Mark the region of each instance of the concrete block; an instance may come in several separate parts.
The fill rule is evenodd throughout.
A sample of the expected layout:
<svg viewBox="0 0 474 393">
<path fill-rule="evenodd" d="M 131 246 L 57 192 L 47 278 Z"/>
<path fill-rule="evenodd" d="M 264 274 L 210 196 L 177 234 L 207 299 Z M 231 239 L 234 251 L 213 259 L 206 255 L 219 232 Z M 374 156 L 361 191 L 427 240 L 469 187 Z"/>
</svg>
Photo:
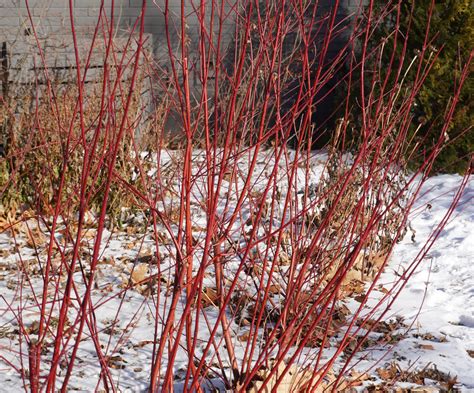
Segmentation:
<svg viewBox="0 0 474 393">
<path fill-rule="evenodd" d="M 28 5 L 31 10 L 36 9 L 43 9 L 60 8 L 64 9 L 69 7 L 69 1 L 67 0 L 28 0 Z M 18 7 L 23 9 L 27 9 L 25 0 L 20 0 L 18 3 Z"/>
<path fill-rule="evenodd" d="M 5 28 L 6 27 L 13 27 L 20 28 L 21 25 L 19 16 L 11 16 L 4 18 L 0 18 L 0 23 L 1 27 Z"/>
<path fill-rule="evenodd" d="M 35 7 L 30 10 L 31 14 L 34 16 L 36 16 L 44 18 L 52 18 L 69 17 L 69 9 L 64 7 L 62 8 L 49 8 Z M 25 17 L 28 15 L 25 9 L 22 13 Z"/>
<path fill-rule="evenodd" d="M 90 7 L 100 8 L 101 4 L 101 0 L 74 0 L 74 3 L 75 7 L 87 8 Z M 114 7 L 117 8 L 128 8 L 128 0 L 115 0 L 114 3 Z M 106 8 L 110 8 L 112 3 L 111 0 L 104 0 L 104 7 Z"/>
<path fill-rule="evenodd" d="M 3 9 L 14 8 L 18 8 L 19 6 L 20 0 L 3 0 L 0 4 L 0 10 L 1 8 L 3 13 Z"/>
<path fill-rule="evenodd" d="M 0 27 L 2 23 L 2 22 L 5 18 L 12 17 L 17 17 L 22 14 L 21 13 L 20 9 L 14 7 L 11 7 L 7 8 L 0 8 Z"/>
</svg>

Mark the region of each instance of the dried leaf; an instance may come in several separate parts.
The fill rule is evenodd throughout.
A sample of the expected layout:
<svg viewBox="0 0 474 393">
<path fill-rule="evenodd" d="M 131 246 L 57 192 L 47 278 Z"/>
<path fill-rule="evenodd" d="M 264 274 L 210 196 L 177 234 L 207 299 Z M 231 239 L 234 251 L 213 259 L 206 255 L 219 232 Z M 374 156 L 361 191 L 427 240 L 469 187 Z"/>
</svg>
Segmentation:
<svg viewBox="0 0 474 393">
<path fill-rule="evenodd" d="M 278 284 L 273 284 L 269 286 L 268 292 L 271 294 L 280 294 L 281 292 L 281 286 Z"/>
<path fill-rule="evenodd" d="M 203 308 L 209 307 L 210 306 L 214 306 L 218 304 L 218 296 L 217 292 L 214 288 L 208 287 L 204 287 L 202 291 L 201 303 Z"/>
<path fill-rule="evenodd" d="M 433 350 L 435 349 L 433 345 L 429 344 L 418 344 L 418 346 L 417 347 L 424 350 Z"/>
<path fill-rule="evenodd" d="M 135 266 L 131 274 L 131 279 L 133 284 L 136 284 L 142 282 L 148 278 L 149 276 L 149 268 L 147 264 L 141 263 Z"/>
<path fill-rule="evenodd" d="M 286 252 L 282 251 L 280 251 L 277 257 L 277 264 L 279 264 L 281 266 L 289 266 L 291 263 L 291 259 Z"/>
<path fill-rule="evenodd" d="M 377 368 L 376 371 L 377 375 L 383 380 L 386 381 L 390 381 L 396 377 L 397 375 L 397 370 L 396 366 L 393 366 L 393 365 L 388 368 Z"/>
<path fill-rule="evenodd" d="M 127 366 L 123 363 L 127 363 L 121 356 L 117 355 L 109 358 L 108 362 L 108 366 L 113 369 L 123 369 Z"/>
<path fill-rule="evenodd" d="M 238 341 L 243 342 L 245 342 L 249 340 L 250 334 L 249 332 L 246 332 L 241 335 L 237 336 Z"/>
<path fill-rule="evenodd" d="M 134 345 L 134 348 L 142 348 L 147 345 L 152 344 L 155 342 L 152 340 L 143 340 L 145 341 L 140 341 L 139 343 Z"/>
<path fill-rule="evenodd" d="M 38 334 L 39 332 L 39 321 L 35 320 L 25 329 L 28 334 Z"/>
<path fill-rule="evenodd" d="M 26 238 L 26 242 L 27 246 L 31 248 L 40 247 L 44 245 L 45 245 L 48 240 L 48 237 L 37 227 L 36 227 L 29 229 L 25 226 Z"/>
<path fill-rule="evenodd" d="M 127 250 L 131 250 L 131 249 L 135 248 L 136 244 L 136 242 L 130 242 L 126 244 L 125 247 Z"/>
<path fill-rule="evenodd" d="M 277 391 L 279 393 L 302 393 L 308 391 L 309 387 L 306 385 L 318 378 L 312 379 L 314 373 L 310 370 L 306 370 L 292 365 L 286 373 L 285 373 L 281 381 L 278 385 L 276 383 L 282 374 L 286 367 L 286 365 L 281 363 L 276 370 L 275 367 L 264 368 L 257 373 L 256 380 L 251 388 L 246 391 L 250 393 L 258 393 L 256 392 L 268 393 Z M 312 387 L 310 391 L 317 393 L 324 392 L 328 386 L 328 382 L 323 382 L 316 388 Z M 270 377 L 267 383 L 263 387 L 263 382 L 266 378 Z M 238 386 L 236 391 L 240 391 Z"/>
</svg>

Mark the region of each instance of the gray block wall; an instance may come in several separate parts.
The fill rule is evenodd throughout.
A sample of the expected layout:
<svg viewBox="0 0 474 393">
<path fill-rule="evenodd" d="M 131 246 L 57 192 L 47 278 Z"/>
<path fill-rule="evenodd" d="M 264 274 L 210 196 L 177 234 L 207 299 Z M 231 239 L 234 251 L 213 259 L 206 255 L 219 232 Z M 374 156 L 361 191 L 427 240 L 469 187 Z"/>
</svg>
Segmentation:
<svg viewBox="0 0 474 393">
<path fill-rule="evenodd" d="M 27 57 L 35 44 L 31 32 L 32 21 L 39 39 L 43 40 L 48 62 L 74 65 L 74 52 L 70 44 L 71 38 L 70 0 L 0 0 L 0 44 L 7 42 L 9 52 L 12 58 L 11 65 L 21 63 L 23 58 Z M 145 33 L 154 54 L 154 61 L 170 70 L 166 30 L 165 5 L 167 0 L 146 0 L 145 23 Z M 91 36 L 99 19 L 101 0 L 72 0 L 74 6 L 73 11 L 74 24 L 79 37 Z M 141 13 L 143 0 L 115 0 L 113 13 L 114 17 L 114 29 L 117 36 L 128 36 Z M 200 5 L 200 0 L 185 0 L 184 7 L 187 35 L 189 39 L 189 64 L 190 68 L 198 61 L 199 23 L 198 17 L 199 9 L 193 8 Z M 175 55 L 179 56 L 181 28 L 181 0 L 168 0 L 169 14 L 168 23 L 169 39 Z M 221 25 L 223 32 L 220 43 L 224 48 L 232 39 L 234 26 L 233 19 L 229 17 L 219 22 L 215 17 L 214 27 Z M 209 8 L 213 2 L 220 5 L 220 0 L 210 0 L 205 3 L 206 25 L 210 25 L 210 15 Z M 110 21 L 112 0 L 104 0 L 103 12 Z M 236 0 L 224 0 L 224 11 L 229 15 L 229 10 Z M 198 79 L 191 77 L 191 86 L 195 94 L 199 88 Z M 9 79 L 19 70 L 15 69 L 10 74 Z M 21 78 L 26 77 L 23 71 Z"/>
<path fill-rule="evenodd" d="M 34 43 L 30 34 L 32 20 L 39 38 L 46 41 L 47 50 L 54 62 L 63 61 L 67 63 L 73 54 L 71 46 L 62 40 L 70 38 L 71 25 L 70 18 L 69 0 L 0 0 L 0 43 L 7 42 L 10 48 L 23 42 Z M 155 61 L 165 66 L 169 60 L 167 45 L 165 15 L 165 0 L 146 0 L 147 4 L 145 16 L 145 31 L 151 38 Z M 91 35 L 98 22 L 101 0 L 73 0 L 73 14 L 75 26 L 81 37 Z M 114 0 L 114 24 L 117 35 L 127 35 L 139 16 L 142 8 L 142 0 Z M 201 0 L 184 0 L 184 14 L 186 18 L 186 26 L 189 39 L 189 60 L 191 64 L 198 60 L 199 24 L 198 15 L 199 9 L 193 8 L 201 5 Z M 238 0 L 208 0 L 203 3 L 206 8 L 213 4 L 219 8 L 224 1 L 225 18 L 220 21 L 223 31 L 221 44 L 223 48 L 232 41 L 235 27 L 232 8 Z M 181 0 L 169 0 L 169 24 L 170 40 L 175 53 L 179 55 L 179 42 L 181 23 Z M 358 9 L 361 3 L 365 4 L 367 0 L 341 0 L 338 15 L 339 22 Z M 334 4 L 334 0 L 318 0 L 318 11 L 322 16 L 330 11 Z M 345 42 L 344 35 L 333 40 L 329 55 L 336 53 Z M 104 0 L 104 11 L 110 19 L 112 0 Z M 191 87 L 198 93 L 199 81 L 195 78 L 191 78 Z M 206 25 L 210 25 L 210 12 L 206 12 Z M 216 17 L 215 28 L 220 23 Z M 57 52 L 56 58 L 51 52 Z"/>
<path fill-rule="evenodd" d="M 30 27 L 27 4 L 28 4 L 32 19 L 41 38 L 62 30 L 70 31 L 70 21 L 69 0 L 0 0 L 0 41 L 24 34 Z M 145 32 L 152 35 L 156 54 L 159 55 L 166 47 L 164 10 L 165 6 L 165 0 L 147 0 L 147 6 L 145 20 Z M 142 0 L 114 0 L 114 16 L 117 33 L 126 33 L 135 22 L 140 13 L 142 5 Z M 77 29 L 89 31 L 93 30 L 97 22 L 101 0 L 72 0 L 74 5 L 74 19 Z M 184 0 L 187 30 L 191 39 L 190 48 L 196 50 L 198 26 L 197 10 L 193 6 L 199 7 L 201 0 Z M 174 45 L 178 43 L 181 8 L 181 0 L 169 0 L 169 8 L 171 19 L 171 37 Z M 346 15 L 356 11 L 360 4 L 361 0 L 342 0 L 340 4 L 341 15 Z M 234 24 L 231 15 L 222 22 L 224 33 L 223 44 L 228 43 L 232 38 Z M 213 2 L 219 7 L 223 1 L 226 14 L 235 4 L 237 0 L 206 0 L 205 4 L 208 8 Z M 329 10 L 334 4 L 334 0 L 319 0 L 318 9 L 321 14 Z M 110 17 L 110 8 L 112 0 L 104 0 L 104 7 Z M 206 12 L 207 21 L 209 24 L 209 12 Z M 366 0 L 362 0 L 364 4 Z"/>
<path fill-rule="evenodd" d="M 71 30 L 69 0 L 0 0 L 0 41 L 13 40 L 28 32 L 31 25 L 28 11 L 28 7 L 37 32 L 40 37 L 44 38 L 61 31 L 67 33 Z M 165 0 L 148 0 L 145 15 L 145 33 L 152 34 L 155 51 L 159 61 L 159 55 L 164 53 L 167 47 L 165 17 L 164 13 L 165 5 Z M 114 23 L 117 34 L 125 34 L 130 31 L 140 14 L 142 6 L 142 0 L 114 0 Z M 91 33 L 97 24 L 100 8 L 101 0 L 73 0 L 74 8 L 73 12 L 76 29 Z M 187 32 L 191 38 L 190 47 L 191 52 L 197 50 L 198 19 L 194 3 L 198 4 L 201 2 L 186 0 L 184 10 L 186 18 Z M 171 41 L 173 46 L 178 44 L 180 24 L 181 0 L 170 0 L 169 5 Z M 222 22 L 224 30 L 224 36 L 223 41 L 227 42 L 231 39 L 233 23 L 230 18 Z M 104 0 L 104 9 L 109 19 L 111 12 L 111 0 Z M 224 0 L 228 11 L 232 0 Z M 209 13 L 207 12 L 207 21 L 209 24 Z M 207 1 L 208 8 L 212 1 Z"/>
</svg>

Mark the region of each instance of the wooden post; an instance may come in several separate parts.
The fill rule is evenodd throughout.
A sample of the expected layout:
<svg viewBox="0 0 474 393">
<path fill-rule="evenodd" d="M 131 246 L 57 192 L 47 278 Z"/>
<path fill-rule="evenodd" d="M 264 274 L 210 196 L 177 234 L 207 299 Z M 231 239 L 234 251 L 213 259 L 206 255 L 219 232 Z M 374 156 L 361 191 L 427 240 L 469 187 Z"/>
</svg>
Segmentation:
<svg viewBox="0 0 474 393">
<path fill-rule="evenodd" d="M 6 101 L 8 96 L 8 85 L 9 69 L 8 64 L 7 43 L 3 41 L 0 53 L 1 69 L 1 73 L 0 71 L 1 76 L 2 88 L 2 103 Z"/>
<path fill-rule="evenodd" d="M 1 97 L 0 102 L 0 110 L 6 102 L 8 98 L 8 84 L 9 74 L 8 65 L 7 44 L 6 42 L 2 42 L 0 53 L 0 81 L 2 85 Z M 0 157 L 5 156 L 8 148 L 6 139 L 8 131 L 8 117 L 4 118 L 0 116 Z"/>
</svg>

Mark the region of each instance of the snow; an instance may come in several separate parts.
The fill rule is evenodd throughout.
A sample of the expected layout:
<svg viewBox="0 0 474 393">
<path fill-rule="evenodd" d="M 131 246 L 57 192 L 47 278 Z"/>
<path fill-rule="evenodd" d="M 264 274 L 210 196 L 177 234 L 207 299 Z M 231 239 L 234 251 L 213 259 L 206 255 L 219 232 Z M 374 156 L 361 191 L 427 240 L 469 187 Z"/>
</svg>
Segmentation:
<svg viewBox="0 0 474 393">
<path fill-rule="evenodd" d="M 474 207 L 474 183 L 471 179 L 448 223 L 427 256 L 420 264 L 391 308 L 391 313 L 404 317 L 411 326 L 408 337 L 397 344 L 392 353 L 386 354 L 383 360 L 387 362 L 395 358 L 402 359 L 402 364 L 408 366 L 414 364 L 421 368 L 431 363 L 444 372 L 457 377 L 461 391 L 474 391 L 474 360 L 466 351 L 474 349 Z M 396 279 L 395 272 L 402 273 L 408 262 L 415 258 L 422 244 L 428 239 L 432 232 L 445 215 L 451 203 L 461 178 L 455 175 L 443 175 L 429 178 L 423 188 L 410 216 L 411 226 L 416 233 L 414 241 L 410 240 L 412 233 L 408 233 L 400 244 L 396 245 L 390 263 L 381 279 L 381 283 L 390 283 Z M 437 342 L 422 340 L 429 334 L 446 342 Z M 420 348 L 420 344 L 428 344 L 434 346 L 433 350 Z M 414 339 L 413 334 L 420 336 Z"/>
<path fill-rule="evenodd" d="M 412 263 L 446 214 L 462 179 L 457 174 L 431 177 L 425 182 L 409 217 L 409 229 L 400 243 L 396 245 L 389 262 L 378 284 L 378 288 L 400 287 L 400 276 L 412 271 L 411 277 L 395 301 L 386 312 L 384 319 L 403 318 L 405 328 L 392 332 L 404 334 L 394 347 L 387 345 L 367 349 L 354 360 L 355 368 L 364 371 L 376 365 L 387 365 L 396 360 L 403 368 L 422 368 L 430 364 L 435 364 L 438 370 L 457 376 L 457 388 L 465 392 L 474 391 L 474 360 L 467 351 L 474 351 L 474 274 L 472 266 L 474 262 L 474 182 L 470 181 L 449 221 L 424 259 L 416 267 Z M 110 371 L 122 392 L 129 391 L 138 392 L 147 390 L 153 347 L 155 304 L 140 292 L 123 290 L 137 264 L 137 258 L 150 253 L 155 243 L 150 234 L 127 234 L 125 230 L 121 232 L 104 232 L 101 254 L 104 262 L 99 265 L 96 280 L 98 284 L 92 294 L 101 340 L 107 353 L 117 355 L 119 367 Z M 35 252 L 20 233 L 14 239 L 9 231 L 0 232 L 0 281 L 0 383 L 4 391 L 22 390 L 23 382 L 19 374 L 10 364 L 19 368 L 28 366 L 20 363 L 21 355 L 25 357 L 25 344 L 18 341 L 17 307 L 28 305 L 21 316 L 26 326 L 39 319 L 38 310 L 31 298 L 31 294 L 41 292 L 41 282 L 38 277 L 29 283 L 23 282 L 24 292 L 19 291 L 20 284 L 24 279 L 14 266 L 23 261 L 35 261 Z M 98 387 L 100 369 L 92 341 L 88 335 L 79 347 L 76 366 L 69 384 L 71 390 L 93 391 Z M 171 281 L 174 267 L 170 253 L 171 247 L 164 242 L 159 248 L 163 258 L 162 263 L 151 267 L 151 274 L 160 272 L 164 286 Z M 316 183 L 321 175 L 327 154 L 322 152 L 312 158 L 311 176 Z M 206 347 L 209 329 L 205 320 L 201 318 L 197 348 L 197 354 Z M 175 369 L 176 376 L 184 376 L 187 372 L 184 351 L 179 349 Z M 373 291 L 368 302 L 369 307 L 385 297 L 386 305 L 392 299 L 380 291 Z M 272 167 L 273 156 L 266 157 L 263 152 L 259 162 L 260 174 L 265 173 L 265 167 Z M 196 208 L 194 226 L 198 228 L 206 224 L 206 217 Z M 158 306 L 159 315 L 166 315 L 169 304 L 165 299 Z M 241 221 L 234 223 L 236 228 L 249 217 L 249 209 L 244 206 Z M 168 208 L 174 196 L 167 196 L 159 208 Z M 228 263 L 226 274 L 234 274 L 236 264 Z M 177 314 L 181 313 L 186 304 L 184 298 L 178 303 Z M 160 156 L 165 165 L 174 153 L 167 153 Z M 239 347 L 236 340 L 236 356 L 243 356 L 244 346 Z M 206 234 L 196 228 L 196 239 L 203 239 Z M 279 182 L 283 190 L 288 179 L 280 175 Z M 304 184 L 304 174 L 298 173 L 298 184 Z M 358 306 L 352 299 L 346 302 L 351 309 Z M 76 272 L 75 278 L 79 283 L 83 280 L 81 272 Z M 212 321 L 217 315 L 210 311 L 205 314 Z M 226 183 L 223 192 L 229 192 L 232 186 Z M 197 252 L 195 269 L 199 268 L 199 254 Z M 238 234 L 229 234 L 238 243 Z M 240 285 L 251 287 L 244 279 Z M 252 179 L 257 188 L 258 177 Z M 325 356 L 329 356 L 333 349 L 329 348 Z M 204 184 L 195 184 L 198 191 Z M 196 191 L 196 199 L 203 197 Z M 166 239 L 166 228 L 161 228 Z M 74 319 L 74 309 L 69 317 Z M 177 384 L 177 391 L 184 386 Z M 220 211 L 228 208 L 223 204 Z M 58 381 L 65 376 L 60 373 Z M 256 244 L 256 253 L 261 245 Z M 178 230 L 172 225 L 173 232 Z M 230 217 L 230 211 L 224 217 Z"/>
</svg>

